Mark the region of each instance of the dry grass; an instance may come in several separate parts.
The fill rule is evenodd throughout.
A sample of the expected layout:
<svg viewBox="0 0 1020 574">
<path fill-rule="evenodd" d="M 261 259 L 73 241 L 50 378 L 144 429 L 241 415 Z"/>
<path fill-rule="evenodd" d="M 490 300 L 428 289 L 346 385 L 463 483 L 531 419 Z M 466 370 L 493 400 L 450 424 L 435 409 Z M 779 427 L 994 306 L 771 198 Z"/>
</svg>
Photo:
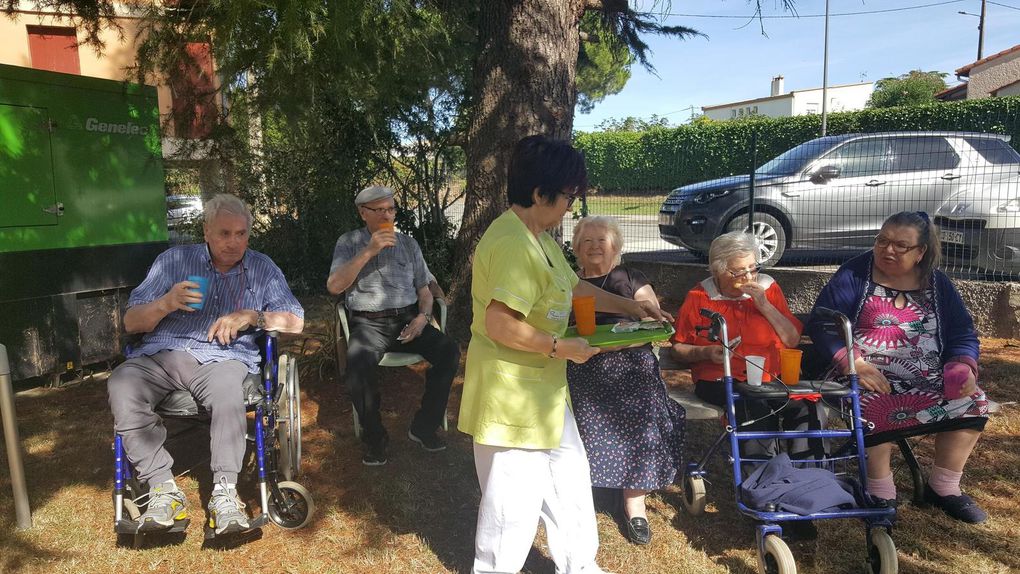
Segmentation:
<svg viewBox="0 0 1020 574">
<path fill-rule="evenodd" d="M 321 300 L 309 301 L 311 334 L 290 342 L 291 353 L 304 351 L 304 475 L 299 480 L 313 491 L 319 511 L 309 528 L 289 532 L 269 525 L 259 539 L 240 541 L 228 548 L 202 548 L 201 523 L 208 471 L 198 469 L 180 482 L 188 494 L 193 523 L 184 542 L 173 546 L 151 541 L 141 550 L 117 549 L 112 531 L 110 442 L 112 425 L 103 383 L 93 382 L 66 389 L 21 393 L 16 401 L 24 444 L 34 523 L 30 531 L 14 532 L 8 476 L 0 473 L 0 572 L 230 572 L 259 569 L 272 572 L 412 573 L 465 572 L 470 568 L 478 493 L 468 436 L 453 431 L 448 435 L 450 450 L 428 455 L 402 438 L 421 390 L 421 371 L 388 368 L 383 376 L 385 422 L 393 438 L 389 465 L 370 469 L 360 464 L 360 448 L 352 433 L 349 402 L 341 396 L 330 359 L 326 307 Z M 904 505 L 893 537 L 898 547 L 902 573 L 1020 572 L 1020 408 L 1009 404 L 992 420 L 970 464 L 964 485 L 993 516 L 986 525 L 969 526 L 953 521 L 938 512 Z M 609 512 L 599 513 L 600 565 L 613 572 L 671 573 L 754 572 L 753 525 L 733 512 L 732 480 L 717 459 L 712 469 L 708 513 L 694 520 L 681 512 L 679 489 L 673 487 L 648 500 L 654 542 L 644 549 L 627 543 Z M 833 573 L 860 572 L 864 561 L 864 530 L 860 522 L 832 521 L 820 524 L 818 541 L 793 545 L 801 572 Z M 1016 342 L 985 339 L 982 363 L 988 393 L 1001 403 L 1019 400 L 1020 356 Z M 714 423 L 691 422 L 688 431 L 695 453 L 718 432 Z M 540 536 L 526 569 L 540 574 L 554 571 Z M 903 501 L 911 496 L 908 474 L 896 473 Z M 930 460 L 930 439 L 917 447 L 922 460 Z M 460 392 L 457 380 L 449 411 L 456 415 Z M 255 491 L 249 486 L 241 492 L 255 505 Z M 670 375 L 670 384 L 688 384 L 681 375 Z"/>
</svg>

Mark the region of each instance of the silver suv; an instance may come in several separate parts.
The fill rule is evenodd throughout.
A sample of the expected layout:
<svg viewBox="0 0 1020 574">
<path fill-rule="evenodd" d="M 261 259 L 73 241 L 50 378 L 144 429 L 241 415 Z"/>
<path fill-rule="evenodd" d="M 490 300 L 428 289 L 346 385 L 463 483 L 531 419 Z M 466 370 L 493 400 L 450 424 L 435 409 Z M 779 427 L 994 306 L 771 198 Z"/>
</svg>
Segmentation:
<svg viewBox="0 0 1020 574">
<path fill-rule="evenodd" d="M 994 186 L 994 182 L 1015 175 L 1020 167 L 1020 155 L 1008 145 L 1010 136 L 963 132 L 889 132 L 819 137 L 793 148 L 756 169 L 754 232 L 759 239 L 762 262 L 774 265 L 789 249 L 808 250 L 829 254 L 848 251 L 857 252 L 870 247 L 886 216 L 899 211 L 914 210 L 935 214 L 945 201 L 967 189 Z M 669 194 L 659 212 L 659 235 L 668 242 L 689 249 L 694 255 L 704 257 L 712 240 L 721 233 L 747 228 L 750 208 L 749 175 L 717 179 L 680 187 Z"/>
</svg>

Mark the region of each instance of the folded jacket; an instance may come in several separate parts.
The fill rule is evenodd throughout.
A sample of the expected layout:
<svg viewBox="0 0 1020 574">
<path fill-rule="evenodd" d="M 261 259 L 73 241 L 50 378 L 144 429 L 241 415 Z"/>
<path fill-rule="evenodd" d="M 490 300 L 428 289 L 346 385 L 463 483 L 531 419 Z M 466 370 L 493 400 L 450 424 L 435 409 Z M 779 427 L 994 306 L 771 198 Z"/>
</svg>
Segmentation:
<svg viewBox="0 0 1020 574">
<path fill-rule="evenodd" d="M 838 479 L 834 473 L 825 469 L 817 468 L 804 468 L 793 466 L 787 453 L 780 453 L 758 468 L 741 483 L 740 490 L 743 503 L 749 507 L 762 510 L 770 503 L 775 504 L 778 510 L 804 515 L 840 508 L 852 508 L 857 506 L 852 490 L 852 486 Z"/>
</svg>

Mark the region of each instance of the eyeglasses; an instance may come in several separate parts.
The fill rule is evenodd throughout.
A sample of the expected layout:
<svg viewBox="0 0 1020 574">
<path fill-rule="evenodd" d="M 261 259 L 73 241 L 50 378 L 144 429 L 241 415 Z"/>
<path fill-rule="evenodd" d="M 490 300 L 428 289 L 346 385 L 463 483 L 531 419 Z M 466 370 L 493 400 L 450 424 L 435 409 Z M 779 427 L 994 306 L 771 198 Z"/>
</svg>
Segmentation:
<svg viewBox="0 0 1020 574">
<path fill-rule="evenodd" d="M 903 242 L 895 242 L 879 234 L 875 239 L 874 246 L 880 249 L 885 249 L 890 246 L 892 246 L 894 253 L 901 255 L 905 254 L 914 249 L 920 248 L 921 244 L 913 245 L 908 245 Z"/>
<path fill-rule="evenodd" d="M 363 205 L 362 204 L 361 208 L 368 210 L 377 214 L 383 214 L 392 215 L 397 212 L 397 208 L 394 206 L 388 207 L 374 208 Z"/>
<path fill-rule="evenodd" d="M 584 194 L 581 192 L 569 193 L 560 191 L 562 192 L 559 193 L 567 198 L 567 205 L 568 209 L 571 208 L 574 203 L 577 199 Z"/>
<path fill-rule="evenodd" d="M 746 269 L 736 271 L 727 269 L 727 273 L 735 279 L 740 279 L 745 277 L 749 275 L 755 275 L 761 270 L 763 266 L 758 264 Z"/>
</svg>

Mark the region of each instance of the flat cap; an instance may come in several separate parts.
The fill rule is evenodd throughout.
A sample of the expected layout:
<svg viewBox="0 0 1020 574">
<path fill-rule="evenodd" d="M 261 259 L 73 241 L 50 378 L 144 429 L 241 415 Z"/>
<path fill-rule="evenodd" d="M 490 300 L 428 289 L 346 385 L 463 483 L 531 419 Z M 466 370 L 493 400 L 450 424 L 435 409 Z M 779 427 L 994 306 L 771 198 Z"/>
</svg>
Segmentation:
<svg viewBox="0 0 1020 574">
<path fill-rule="evenodd" d="M 370 202 L 382 199 L 391 198 L 395 195 L 393 189 L 385 186 L 370 186 L 360 191 L 355 198 L 354 204 L 359 206 Z"/>
</svg>

